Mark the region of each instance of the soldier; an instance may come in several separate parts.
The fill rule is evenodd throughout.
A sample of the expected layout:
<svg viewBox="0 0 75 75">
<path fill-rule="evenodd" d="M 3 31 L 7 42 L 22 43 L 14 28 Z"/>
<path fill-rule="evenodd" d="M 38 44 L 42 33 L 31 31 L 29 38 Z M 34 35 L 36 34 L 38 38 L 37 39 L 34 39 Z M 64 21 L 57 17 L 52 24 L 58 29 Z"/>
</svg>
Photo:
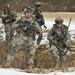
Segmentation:
<svg viewBox="0 0 75 75">
<path fill-rule="evenodd" d="M 70 39 L 70 35 L 68 33 L 68 27 L 67 26 L 63 24 L 63 19 L 62 19 L 59 17 L 55 19 L 55 23 L 51 29 L 50 30 L 48 34 L 48 37 L 47 37 L 49 41 L 50 47 L 51 48 L 50 51 L 54 60 L 55 65 L 55 69 L 58 69 L 59 68 L 59 64 L 60 62 L 60 67 L 63 71 L 64 69 L 64 64 L 66 60 L 66 54 L 69 48 L 67 44 Z"/>
<path fill-rule="evenodd" d="M 45 23 L 42 13 L 40 9 L 41 7 L 41 3 L 39 2 L 37 2 L 33 5 L 35 5 L 35 9 L 33 9 L 33 15 L 35 19 L 39 25 L 41 29 L 41 33 L 38 38 L 37 41 L 38 46 L 39 45 L 41 41 L 43 36 L 42 31 L 42 27 L 41 27 L 43 24 L 46 29 L 47 27 L 46 28 Z M 34 37 L 35 39 L 35 34 Z"/>
<path fill-rule="evenodd" d="M 12 36 L 12 23 L 16 21 L 17 15 L 15 11 L 12 11 L 10 4 L 6 4 L 5 7 L 2 12 L 2 16 L 3 22 L 5 26 L 6 36 L 6 40 L 10 40 Z"/>
<path fill-rule="evenodd" d="M 24 11 L 24 15 L 26 16 L 19 18 L 21 19 L 16 22 L 18 25 L 14 25 L 13 28 L 16 29 L 17 33 L 13 38 L 13 40 L 11 42 L 12 45 L 11 50 L 7 57 L 7 63 L 3 66 L 6 67 L 10 67 L 10 65 L 12 61 L 14 58 L 15 54 L 18 50 L 22 48 L 22 46 L 25 46 L 26 50 L 26 56 L 28 68 L 27 72 L 32 72 L 32 68 L 34 63 L 34 56 L 36 49 L 35 45 L 34 45 L 32 37 L 33 35 L 33 31 L 35 31 L 38 35 L 40 32 L 40 28 L 39 28 L 37 23 L 35 22 L 31 16 L 31 13 L 30 8 L 25 8 Z"/>
</svg>

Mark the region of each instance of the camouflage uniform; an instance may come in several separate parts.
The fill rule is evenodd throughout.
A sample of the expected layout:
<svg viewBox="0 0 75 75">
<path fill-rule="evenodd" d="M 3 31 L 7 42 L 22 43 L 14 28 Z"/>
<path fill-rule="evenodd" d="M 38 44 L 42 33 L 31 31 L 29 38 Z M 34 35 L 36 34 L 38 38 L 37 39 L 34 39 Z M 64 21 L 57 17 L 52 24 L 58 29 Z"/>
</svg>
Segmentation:
<svg viewBox="0 0 75 75">
<path fill-rule="evenodd" d="M 7 7 L 5 8 L 4 8 L 2 12 L 2 16 L 3 22 L 5 26 L 6 36 L 6 40 L 10 40 L 12 36 L 12 23 L 15 22 L 15 21 L 17 17 L 17 16 L 16 12 L 11 10 L 12 9 Z"/>
<path fill-rule="evenodd" d="M 30 22 L 30 25 L 34 25 L 38 30 L 39 31 L 40 28 L 38 27 L 38 24 L 32 19 L 32 17 L 29 18 L 23 17 L 19 21 L 16 22 L 20 25 L 16 25 L 16 26 L 14 25 L 14 27 L 13 28 L 18 28 L 16 29 L 18 32 L 20 26 L 20 28 L 23 28 L 21 29 L 22 30 L 15 35 L 15 36 L 13 36 L 13 40 L 11 41 L 12 47 L 10 53 L 8 54 L 7 61 L 12 61 L 15 55 L 15 54 L 18 50 L 21 49 L 24 45 L 26 49 L 26 58 L 27 58 L 27 63 L 28 65 L 33 65 L 34 64 L 34 55 L 36 50 L 35 48 L 36 48 L 35 45 L 34 46 L 33 39 L 32 39 L 32 36 L 33 36 L 33 30 L 29 30 L 29 31 L 25 32 L 22 29 L 24 29 L 24 25 L 26 24 L 24 23 L 25 21 Z M 21 32 L 22 31 L 22 32 Z"/>
<path fill-rule="evenodd" d="M 50 47 L 50 51 L 54 60 L 56 66 L 57 62 L 58 64 L 60 59 L 60 67 L 63 67 L 66 60 L 66 56 L 67 48 L 63 48 L 61 41 L 60 43 L 61 39 L 58 43 L 56 35 L 54 35 L 54 32 L 58 33 L 59 36 L 63 36 L 66 43 L 68 42 L 69 39 L 70 41 L 70 36 L 67 31 L 67 27 L 68 28 L 66 25 L 62 24 L 61 28 L 59 30 L 56 25 L 55 23 L 52 28 L 50 30 L 48 34 L 48 37 L 47 37 L 49 41 Z M 58 47 L 59 45 L 59 49 L 54 45 L 55 43 Z M 52 44 L 53 41 L 54 44 Z M 65 35 L 66 33 L 66 37 Z"/>
</svg>

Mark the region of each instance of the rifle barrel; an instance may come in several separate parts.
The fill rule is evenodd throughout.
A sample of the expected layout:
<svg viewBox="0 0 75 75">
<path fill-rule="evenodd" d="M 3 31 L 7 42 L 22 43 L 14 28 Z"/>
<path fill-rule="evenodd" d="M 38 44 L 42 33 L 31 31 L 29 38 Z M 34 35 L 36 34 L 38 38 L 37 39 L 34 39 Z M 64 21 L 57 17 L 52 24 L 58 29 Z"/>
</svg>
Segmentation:
<svg viewBox="0 0 75 75">
<path fill-rule="evenodd" d="M 68 29 L 69 28 L 72 18 L 71 17 L 68 25 Z"/>
</svg>

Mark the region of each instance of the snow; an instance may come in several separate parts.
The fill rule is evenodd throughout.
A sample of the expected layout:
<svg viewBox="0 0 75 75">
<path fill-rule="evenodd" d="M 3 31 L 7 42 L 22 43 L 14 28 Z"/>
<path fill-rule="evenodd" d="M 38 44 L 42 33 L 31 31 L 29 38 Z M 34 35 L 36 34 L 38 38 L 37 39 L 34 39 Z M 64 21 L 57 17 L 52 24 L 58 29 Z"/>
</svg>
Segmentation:
<svg viewBox="0 0 75 75">
<path fill-rule="evenodd" d="M 20 72 L 20 70 L 19 69 L 15 70 L 17 69 L 8 69 L 0 68 L 0 75 L 75 75 L 75 72 L 51 72 L 48 74 L 36 74 L 32 73 Z"/>
<path fill-rule="evenodd" d="M 47 33 L 43 33 L 43 38 L 40 44 L 45 44 L 49 43 L 47 39 Z"/>
</svg>

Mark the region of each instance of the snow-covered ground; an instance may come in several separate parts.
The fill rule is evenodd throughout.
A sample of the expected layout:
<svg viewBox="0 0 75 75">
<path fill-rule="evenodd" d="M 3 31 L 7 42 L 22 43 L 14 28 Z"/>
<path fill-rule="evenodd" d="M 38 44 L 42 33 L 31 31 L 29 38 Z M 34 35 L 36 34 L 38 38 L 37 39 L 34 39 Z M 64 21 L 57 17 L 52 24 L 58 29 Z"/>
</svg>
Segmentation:
<svg viewBox="0 0 75 75">
<path fill-rule="evenodd" d="M 51 72 L 47 74 L 42 74 L 44 73 L 39 74 L 31 73 L 21 72 L 21 70 L 17 69 L 6 69 L 0 68 L 0 75 L 75 75 L 75 72 Z"/>
</svg>

